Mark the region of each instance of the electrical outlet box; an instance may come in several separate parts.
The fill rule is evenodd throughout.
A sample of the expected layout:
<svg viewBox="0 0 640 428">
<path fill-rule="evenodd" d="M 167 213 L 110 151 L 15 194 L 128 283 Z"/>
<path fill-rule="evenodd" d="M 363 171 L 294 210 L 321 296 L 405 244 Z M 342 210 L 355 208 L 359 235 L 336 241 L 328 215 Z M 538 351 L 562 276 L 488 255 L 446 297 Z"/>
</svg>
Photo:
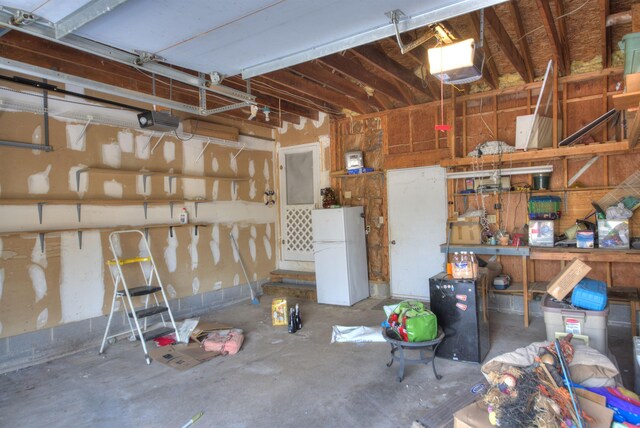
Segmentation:
<svg viewBox="0 0 640 428">
<path fill-rule="evenodd" d="M 350 199 L 352 194 L 351 191 L 346 191 L 344 192 L 344 196 L 346 199 Z"/>
<path fill-rule="evenodd" d="M 496 224 L 497 222 L 497 216 L 495 215 L 487 215 L 487 222 L 490 224 Z"/>
<path fill-rule="evenodd" d="M 384 224 L 384 217 L 382 216 L 380 216 L 378 220 L 378 222 L 380 225 Z"/>
</svg>

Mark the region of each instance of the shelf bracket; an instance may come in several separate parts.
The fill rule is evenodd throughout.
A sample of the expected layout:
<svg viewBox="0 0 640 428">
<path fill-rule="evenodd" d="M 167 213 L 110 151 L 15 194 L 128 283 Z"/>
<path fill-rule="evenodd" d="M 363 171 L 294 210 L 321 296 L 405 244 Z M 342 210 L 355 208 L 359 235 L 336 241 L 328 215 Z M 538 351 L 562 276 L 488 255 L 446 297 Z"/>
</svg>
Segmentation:
<svg viewBox="0 0 640 428">
<path fill-rule="evenodd" d="M 174 236 L 174 226 L 169 226 L 170 233 L 170 237 L 173 238 Z"/>
<path fill-rule="evenodd" d="M 84 168 L 76 170 L 75 174 L 76 176 L 76 182 L 77 192 L 80 192 L 80 175 L 88 170 L 88 168 Z"/>
<path fill-rule="evenodd" d="M 144 228 L 145 241 L 146 239 L 147 243 L 149 239 L 149 228 Z"/>
<path fill-rule="evenodd" d="M 199 160 L 202 156 L 210 143 L 210 139 L 208 138 L 207 137 L 207 141 L 204 147 L 196 158 L 194 162 L 198 162 Z"/>
<path fill-rule="evenodd" d="M 170 211 L 170 216 L 172 220 L 173 218 L 174 207 L 174 203 L 172 200 L 170 203 L 169 201 Z"/>
<path fill-rule="evenodd" d="M 163 132 L 154 145 L 151 150 L 151 154 L 153 154 L 154 151 L 159 144 L 162 140 L 166 134 L 166 132 Z"/>
<path fill-rule="evenodd" d="M 169 193 L 172 194 L 172 182 L 178 177 L 176 176 L 170 176 L 168 177 L 169 183 Z"/>
<path fill-rule="evenodd" d="M 145 145 L 142 151 L 144 152 L 148 147 L 149 146 L 152 139 L 155 135 L 155 131 L 152 131 L 150 136 L 149 136 L 148 140 Z"/>
<path fill-rule="evenodd" d="M 148 204 L 149 203 L 145 202 L 143 204 L 144 216 L 146 220 L 147 218 L 148 208 Z"/>
<path fill-rule="evenodd" d="M 233 160 L 235 160 L 241 152 L 245 149 L 246 145 L 247 144 L 243 144 L 243 145 L 238 152 L 234 155 Z"/>
<path fill-rule="evenodd" d="M 78 203 L 77 205 L 76 203 L 77 213 L 78 222 L 81 222 L 81 208 L 82 204 Z"/>
<path fill-rule="evenodd" d="M 44 233 L 39 233 L 39 238 L 41 250 L 41 253 L 44 253 L 45 245 L 44 237 Z"/>
<path fill-rule="evenodd" d="M 81 230 L 77 230 L 78 238 L 79 249 L 82 249 L 82 243 L 83 231 Z"/>
<path fill-rule="evenodd" d="M 144 173 L 142 174 L 143 178 L 143 191 L 146 195 L 147 189 L 147 178 L 151 176 L 153 174 L 146 174 Z"/>
<path fill-rule="evenodd" d="M 93 118 L 90 116 L 88 116 L 88 119 L 81 132 L 76 139 L 74 143 L 74 146 L 83 138 L 86 132 L 88 127 L 92 121 Z"/>
<path fill-rule="evenodd" d="M 195 236 L 198 236 L 198 231 L 199 225 L 195 225 L 194 228 L 195 228 L 194 231 Z"/>
<path fill-rule="evenodd" d="M 43 218 L 43 207 L 45 203 L 43 202 L 38 202 L 37 205 L 39 221 L 39 224 L 42 224 Z"/>
<path fill-rule="evenodd" d="M 198 207 L 200 203 L 201 202 L 195 201 L 194 204 L 195 218 L 199 217 L 198 216 Z"/>
</svg>

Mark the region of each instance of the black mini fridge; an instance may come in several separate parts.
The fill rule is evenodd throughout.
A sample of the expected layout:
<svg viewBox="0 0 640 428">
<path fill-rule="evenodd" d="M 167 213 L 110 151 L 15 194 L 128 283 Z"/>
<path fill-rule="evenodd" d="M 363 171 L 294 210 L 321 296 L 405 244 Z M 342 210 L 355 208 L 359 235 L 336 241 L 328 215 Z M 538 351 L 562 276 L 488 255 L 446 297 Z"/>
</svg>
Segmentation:
<svg viewBox="0 0 640 428">
<path fill-rule="evenodd" d="M 481 295 L 482 291 L 480 286 L 482 279 L 455 279 L 445 273 L 441 273 L 429 279 L 430 287 L 430 303 L 431 311 L 436 315 L 438 323 L 445 333 L 445 337 L 442 343 L 437 348 L 436 355 L 443 358 L 462 361 L 481 363 L 488 353 L 490 346 L 488 321 L 484 321 L 482 310 L 487 308 L 480 308 Z"/>
</svg>

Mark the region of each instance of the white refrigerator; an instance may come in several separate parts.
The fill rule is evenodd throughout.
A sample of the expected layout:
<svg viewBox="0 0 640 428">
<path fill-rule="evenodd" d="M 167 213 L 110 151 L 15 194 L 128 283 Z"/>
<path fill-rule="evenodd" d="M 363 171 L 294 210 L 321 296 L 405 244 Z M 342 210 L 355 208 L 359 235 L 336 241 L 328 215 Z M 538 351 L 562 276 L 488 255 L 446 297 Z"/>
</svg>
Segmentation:
<svg viewBox="0 0 640 428">
<path fill-rule="evenodd" d="M 317 297 L 318 303 L 349 306 L 369 297 L 368 270 L 365 237 L 365 226 L 362 207 L 344 207 L 346 208 L 318 209 L 312 211 L 313 243 L 316 275 Z"/>
</svg>

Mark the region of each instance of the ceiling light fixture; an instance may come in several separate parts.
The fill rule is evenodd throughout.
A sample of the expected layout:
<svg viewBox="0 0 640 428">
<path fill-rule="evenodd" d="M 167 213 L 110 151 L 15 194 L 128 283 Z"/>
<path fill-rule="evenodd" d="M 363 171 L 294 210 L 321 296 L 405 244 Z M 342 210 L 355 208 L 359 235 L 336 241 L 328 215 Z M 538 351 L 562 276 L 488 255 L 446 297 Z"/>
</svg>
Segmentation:
<svg viewBox="0 0 640 428">
<path fill-rule="evenodd" d="M 500 169 L 479 170 L 456 172 L 446 172 L 446 179 L 471 178 L 491 177 L 497 174 L 501 176 L 506 176 L 530 174 L 547 173 L 553 172 L 553 165 L 546 165 L 542 166 L 526 167 Z"/>
<path fill-rule="evenodd" d="M 263 110 L 263 114 L 264 112 L 266 122 L 269 122 L 270 120 L 269 116 L 271 112 L 270 108 L 268 106 L 264 106 L 262 112 Z"/>
<path fill-rule="evenodd" d="M 474 39 L 468 39 L 455 43 L 446 44 L 428 49 L 428 57 L 430 73 L 446 84 L 467 84 L 481 79 L 485 60 L 482 50 L 484 35 L 484 13 L 481 9 L 480 16 L 480 30 L 479 41 L 477 45 Z M 444 41 L 440 38 L 440 42 Z"/>
</svg>

